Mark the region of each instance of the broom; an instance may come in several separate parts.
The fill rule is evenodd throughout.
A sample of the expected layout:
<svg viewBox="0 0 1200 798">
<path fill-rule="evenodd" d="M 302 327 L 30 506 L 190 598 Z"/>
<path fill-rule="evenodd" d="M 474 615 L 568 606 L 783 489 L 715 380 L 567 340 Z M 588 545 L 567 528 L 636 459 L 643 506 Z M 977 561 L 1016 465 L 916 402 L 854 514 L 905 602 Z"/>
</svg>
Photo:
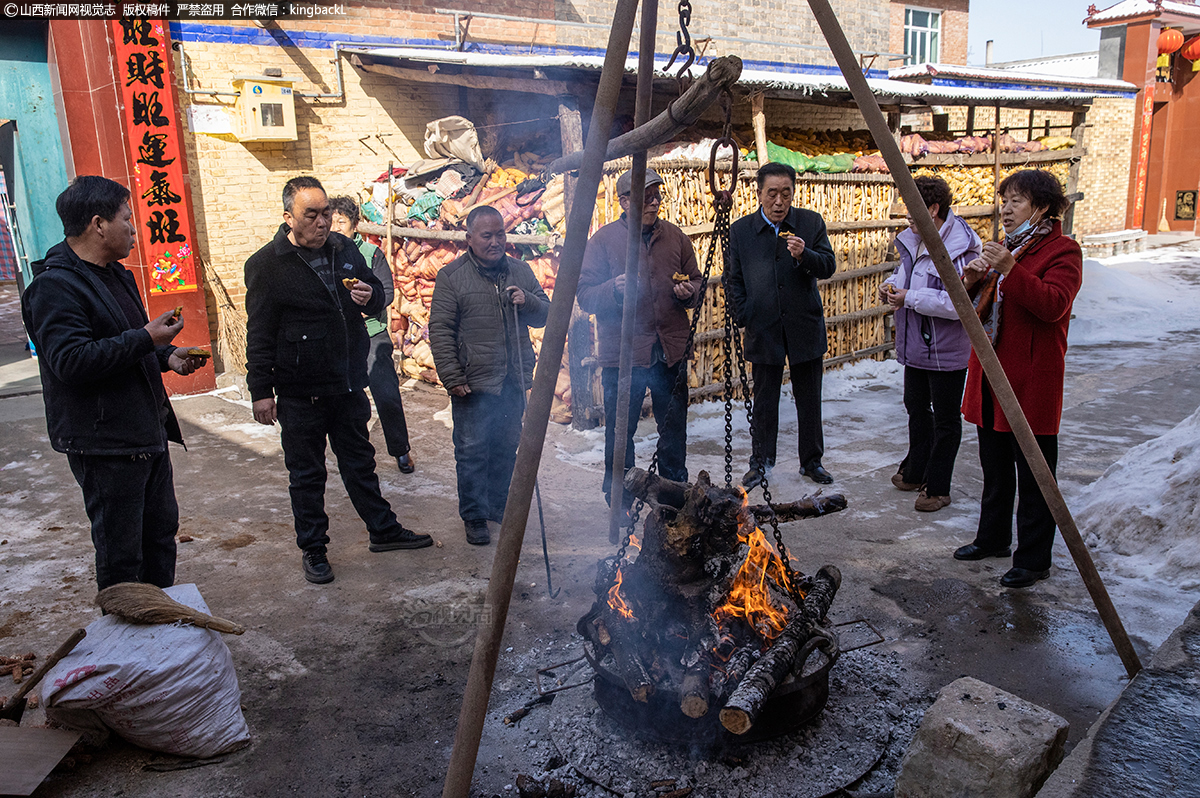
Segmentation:
<svg viewBox="0 0 1200 798">
<path fill-rule="evenodd" d="M 241 625 L 203 613 L 171 599 L 161 588 L 151 584 L 126 582 L 113 585 L 100 591 L 94 601 L 106 614 L 111 614 L 133 623 L 146 624 L 167 624 L 180 622 L 229 634 L 241 635 L 246 630 Z"/>
<path fill-rule="evenodd" d="M 212 264 L 207 260 L 202 259 L 205 277 L 218 304 L 218 331 L 217 346 L 223 370 L 235 373 L 243 373 L 246 347 L 246 313 L 232 299 L 223 281 Z"/>
</svg>

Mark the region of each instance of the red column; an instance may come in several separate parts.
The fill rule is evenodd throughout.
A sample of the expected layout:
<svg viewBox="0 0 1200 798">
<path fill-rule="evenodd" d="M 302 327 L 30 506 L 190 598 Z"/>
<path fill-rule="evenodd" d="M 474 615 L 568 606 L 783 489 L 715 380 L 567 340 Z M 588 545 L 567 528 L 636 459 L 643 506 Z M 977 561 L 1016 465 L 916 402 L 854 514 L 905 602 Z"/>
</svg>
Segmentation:
<svg viewBox="0 0 1200 798">
<path fill-rule="evenodd" d="M 163 246 L 151 243 L 152 234 L 147 226 L 163 208 L 145 205 L 143 197 L 153 167 L 138 162 L 144 131 L 131 128 L 131 109 L 122 97 L 136 84 L 126 86 L 127 64 L 117 58 L 112 22 L 67 20 L 50 22 L 49 52 L 52 74 L 56 75 L 60 97 L 64 147 L 70 175 L 100 174 L 131 188 L 139 244 L 124 263 L 135 276 L 151 318 L 180 305 L 186 326 L 173 343 L 211 349 L 204 292 L 198 284 L 201 269 L 194 254 L 194 289 L 169 292 L 158 290 L 162 282 L 148 264 L 162 264 Z M 172 135 L 177 147 L 173 191 L 180 199 L 172 205 L 183 231 L 194 230 L 192 200 L 181 139 L 182 129 L 175 109 L 173 73 L 166 24 L 157 25 L 167 54 L 163 68 L 163 89 L 151 88 L 170 111 L 166 125 L 151 132 Z M 199 393 L 215 388 L 215 376 L 211 359 L 206 367 L 186 377 L 169 372 L 163 377 L 171 394 Z M 172 241 L 171 248 L 176 255 L 183 243 Z"/>
</svg>

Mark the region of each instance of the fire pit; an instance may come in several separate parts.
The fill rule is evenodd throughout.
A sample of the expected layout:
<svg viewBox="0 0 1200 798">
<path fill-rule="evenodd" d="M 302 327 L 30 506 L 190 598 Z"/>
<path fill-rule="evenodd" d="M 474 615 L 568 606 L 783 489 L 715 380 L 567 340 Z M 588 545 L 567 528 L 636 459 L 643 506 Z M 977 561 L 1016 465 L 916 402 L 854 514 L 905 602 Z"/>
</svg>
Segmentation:
<svg viewBox="0 0 1200 798">
<path fill-rule="evenodd" d="M 829 672 L 839 656 L 837 636 L 825 626 L 825 616 L 841 581 L 839 570 L 827 564 L 809 579 L 797 576 L 796 591 L 788 591 L 788 570 L 756 522 L 771 517 L 770 507 L 749 505 L 745 491 L 714 486 L 704 471 L 693 485 L 665 480 L 635 468 L 626 477 L 626 488 L 649 507 L 641 541 L 630 541 L 637 558 L 610 558 L 600 562 L 595 589 L 597 601 L 577 625 L 585 640 L 585 653 L 595 672 L 595 700 L 606 713 L 630 730 L 650 739 L 718 749 L 733 741 L 761 740 L 791 731 L 820 713 L 827 700 Z M 822 515 L 846 508 L 845 498 L 835 494 L 774 507 L 779 522 Z"/>
</svg>

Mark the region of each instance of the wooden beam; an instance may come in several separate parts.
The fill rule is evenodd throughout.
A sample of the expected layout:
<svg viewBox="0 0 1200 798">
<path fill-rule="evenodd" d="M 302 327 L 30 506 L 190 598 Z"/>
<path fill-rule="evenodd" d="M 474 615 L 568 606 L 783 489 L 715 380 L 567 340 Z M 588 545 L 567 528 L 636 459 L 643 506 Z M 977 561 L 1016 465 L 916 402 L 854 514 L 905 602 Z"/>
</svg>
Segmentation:
<svg viewBox="0 0 1200 798">
<path fill-rule="evenodd" d="M 610 142 L 605 158 L 610 161 L 642 152 L 655 145 L 671 140 L 674 136 L 700 119 L 704 112 L 717 103 L 721 93 L 734 85 L 742 73 L 742 60 L 732 55 L 720 57 L 710 62 L 706 72 L 694 81 L 685 93 L 672 102 L 668 108 L 646 123 Z M 572 171 L 581 167 L 582 160 L 581 153 L 575 153 L 556 160 L 546 167 L 546 175 Z"/>
<path fill-rule="evenodd" d="M 385 75 L 407 81 L 462 86 L 467 88 L 494 91 L 506 91 L 555 96 L 578 94 L 582 90 L 580 85 L 557 80 L 518 78 L 443 72 L 431 72 L 427 69 L 407 68 L 381 64 L 364 62 L 359 56 L 352 56 L 352 63 L 366 72 Z"/>
<path fill-rule="evenodd" d="M 767 139 L 765 127 L 765 99 L 762 92 L 757 92 L 751 96 L 752 108 L 752 121 L 755 138 L 758 165 L 769 162 L 769 158 L 767 150 Z"/>
<path fill-rule="evenodd" d="M 1001 133 L 1001 106 L 995 105 L 995 113 L 993 143 L 994 157 L 993 171 L 994 187 L 993 196 L 996 200 L 996 207 L 993 215 L 992 236 L 992 241 L 999 241 L 1000 217 L 1000 202 L 998 198 L 1002 159 L 1001 148 L 999 140 Z"/>
</svg>

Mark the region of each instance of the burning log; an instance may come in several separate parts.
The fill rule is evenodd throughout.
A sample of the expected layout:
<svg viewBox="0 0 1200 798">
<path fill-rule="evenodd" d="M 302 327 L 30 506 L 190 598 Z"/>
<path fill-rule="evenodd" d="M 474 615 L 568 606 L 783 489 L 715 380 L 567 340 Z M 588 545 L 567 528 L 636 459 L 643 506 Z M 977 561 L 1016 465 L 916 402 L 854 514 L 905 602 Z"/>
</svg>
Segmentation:
<svg viewBox="0 0 1200 798">
<path fill-rule="evenodd" d="M 655 685 L 638 651 L 637 633 L 631 626 L 620 619 L 614 618 L 612 623 L 606 625 L 612 640 L 610 649 L 613 653 L 619 675 L 623 680 L 633 699 L 641 703 L 646 703 L 655 691 Z"/>
<path fill-rule="evenodd" d="M 798 618 L 794 618 L 754 666 L 749 670 L 733 692 L 720 714 L 720 722 L 730 732 L 741 735 L 749 731 L 767 699 L 785 677 L 798 666 L 798 656 L 814 633 L 815 628 L 827 612 L 841 581 L 840 571 L 833 566 L 828 565 L 821 568 L 813 579 L 813 586 L 805 599 L 805 605 Z"/>
<path fill-rule="evenodd" d="M 702 657 L 686 671 L 681 684 L 681 711 L 690 718 L 699 718 L 707 714 L 709 707 L 711 665 L 707 657 Z"/>
<path fill-rule="evenodd" d="M 774 514 L 780 524 L 804 518 L 816 517 L 846 509 L 848 503 L 842 494 L 831 494 L 827 496 L 806 497 L 798 501 L 774 505 Z M 768 522 L 772 515 L 772 508 L 767 505 L 753 505 L 748 508 L 759 522 Z"/>
</svg>

